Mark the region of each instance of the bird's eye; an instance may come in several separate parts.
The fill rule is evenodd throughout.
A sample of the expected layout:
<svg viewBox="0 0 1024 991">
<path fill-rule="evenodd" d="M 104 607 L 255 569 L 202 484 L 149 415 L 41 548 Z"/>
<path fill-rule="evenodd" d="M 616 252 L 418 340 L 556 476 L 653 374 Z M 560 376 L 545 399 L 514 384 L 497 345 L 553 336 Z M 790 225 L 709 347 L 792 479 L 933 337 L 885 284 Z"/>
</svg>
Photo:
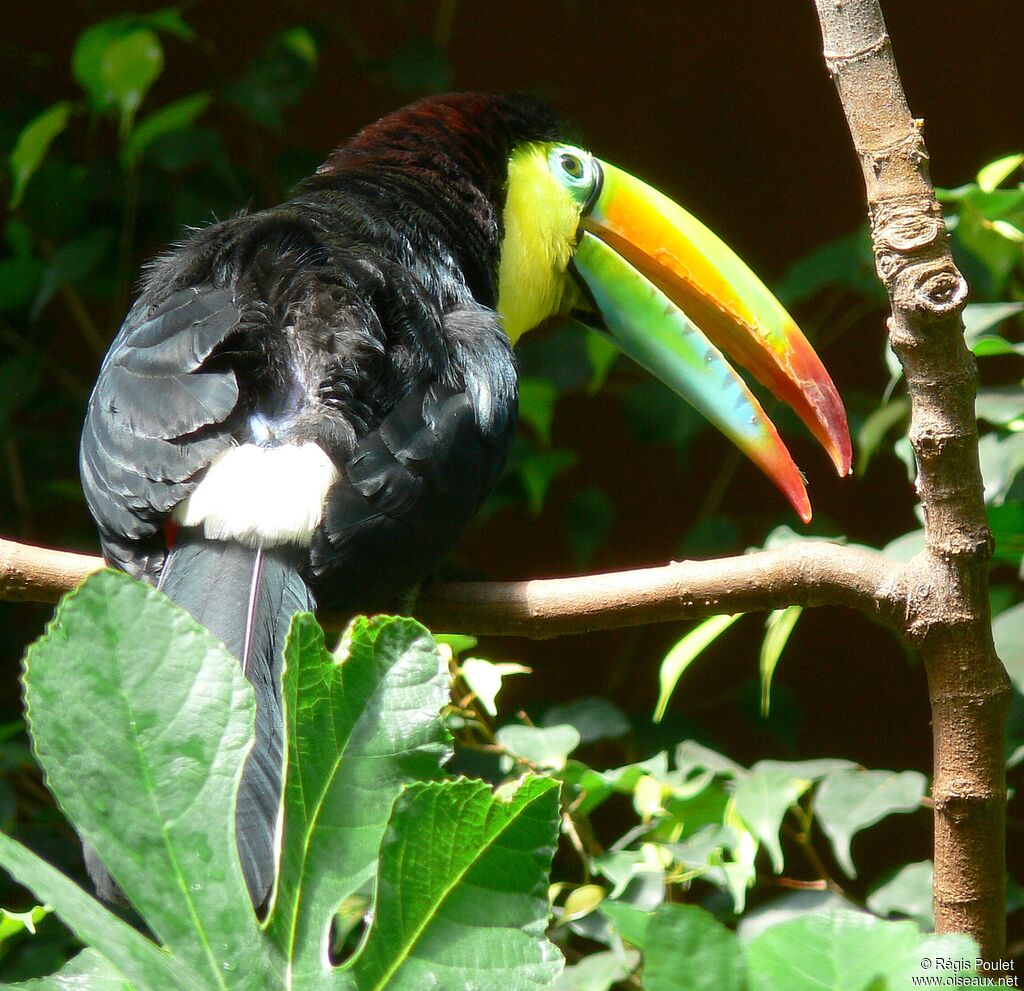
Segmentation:
<svg viewBox="0 0 1024 991">
<path fill-rule="evenodd" d="M 578 180 L 582 178 L 585 170 L 583 163 L 580 158 L 572 154 L 567 153 L 563 153 L 560 157 L 559 163 L 562 169 L 567 176 L 573 179 Z"/>
<path fill-rule="evenodd" d="M 557 145 L 548 150 L 548 166 L 553 176 L 578 204 L 584 210 L 595 194 L 600 182 L 600 168 L 598 162 L 587 152 L 572 145 Z"/>
</svg>

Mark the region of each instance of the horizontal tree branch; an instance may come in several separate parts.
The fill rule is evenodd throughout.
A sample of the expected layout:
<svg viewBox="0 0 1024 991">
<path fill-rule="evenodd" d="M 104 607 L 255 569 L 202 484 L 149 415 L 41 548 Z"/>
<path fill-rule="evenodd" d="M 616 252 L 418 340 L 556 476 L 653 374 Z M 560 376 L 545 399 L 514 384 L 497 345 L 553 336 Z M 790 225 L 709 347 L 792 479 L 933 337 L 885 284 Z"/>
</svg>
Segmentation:
<svg viewBox="0 0 1024 991">
<path fill-rule="evenodd" d="M 487 634 L 538 638 L 685 619 L 698 619 L 712 614 L 766 610 L 793 605 L 839 605 L 852 607 L 900 629 L 903 624 L 903 567 L 869 550 L 816 541 L 798 541 L 776 549 L 716 560 L 677 562 L 658 567 L 567 578 L 504 582 L 446 582 L 424 586 L 411 611 L 431 628 Z M 101 558 L 28 545 L 0 538 L 0 599 L 53 602 L 103 565 Z M 324 619 L 333 626 L 329 613 Z"/>
</svg>

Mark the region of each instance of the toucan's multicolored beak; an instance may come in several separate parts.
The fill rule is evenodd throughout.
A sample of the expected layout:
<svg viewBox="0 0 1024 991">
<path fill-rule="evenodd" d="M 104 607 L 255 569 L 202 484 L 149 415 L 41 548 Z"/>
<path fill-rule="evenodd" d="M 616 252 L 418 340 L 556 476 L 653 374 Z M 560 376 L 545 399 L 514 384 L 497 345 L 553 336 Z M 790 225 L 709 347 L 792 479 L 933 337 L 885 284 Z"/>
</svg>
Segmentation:
<svg viewBox="0 0 1024 991">
<path fill-rule="evenodd" d="M 752 372 L 775 396 L 790 405 L 828 452 L 840 476 L 850 473 L 851 445 L 844 407 L 825 368 L 788 313 L 750 269 L 717 236 L 672 200 L 620 169 L 593 159 L 598 174 L 583 214 L 572 266 L 599 312 L 609 335 L 623 351 L 684 397 L 725 434 L 774 481 L 806 523 L 812 516 L 802 476 L 756 398 L 723 356 L 723 350 Z"/>
</svg>

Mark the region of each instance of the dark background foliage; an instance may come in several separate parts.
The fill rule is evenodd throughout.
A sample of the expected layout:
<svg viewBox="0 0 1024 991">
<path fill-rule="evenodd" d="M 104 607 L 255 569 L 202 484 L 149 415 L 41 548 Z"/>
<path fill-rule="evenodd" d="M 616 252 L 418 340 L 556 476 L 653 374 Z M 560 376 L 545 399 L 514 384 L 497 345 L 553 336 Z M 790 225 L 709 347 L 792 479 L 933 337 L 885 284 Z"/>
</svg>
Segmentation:
<svg viewBox="0 0 1024 991">
<path fill-rule="evenodd" d="M 77 486 L 76 435 L 101 352 L 126 310 L 141 263 L 190 225 L 277 202 L 336 145 L 376 117 L 423 93 L 451 89 L 528 90 L 548 97 L 597 153 L 647 179 L 700 216 L 777 289 L 814 341 L 846 400 L 854 433 L 878 406 L 890 376 L 883 357 L 884 315 L 863 249 L 847 246 L 808 267 L 792 267 L 815 247 L 863 226 L 862 183 L 832 86 L 825 73 L 812 3 L 434 3 L 224 3 L 190 5 L 182 14 L 194 37 L 159 31 L 165 63 L 137 118 L 196 92 L 211 93 L 210 107 L 187 129 L 159 137 L 133 161 L 119 145 L 116 121 L 76 112 L 8 221 L 0 277 L 0 532 L 25 540 L 93 552 L 97 544 Z M 766 481 L 666 393 L 621 360 L 595 395 L 582 337 L 553 327 L 525 343 L 520 363 L 534 383 L 513 467 L 485 517 L 460 545 L 449 574 L 514 579 L 653 565 L 684 556 L 711 556 L 759 545 L 775 526 L 800 524 Z M 651 724 L 659 662 L 686 627 L 668 625 L 541 642 L 493 640 L 480 647 L 488 658 L 522 660 L 536 674 L 508 682 L 503 707 L 539 715 L 551 704 L 593 694 L 610 698 L 634 720 L 633 734 L 587 757 L 594 766 L 625 762 L 691 735 L 745 763 L 764 757 L 843 755 L 868 767 L 930 770 L 929 716 L 923 671 L 887 633 L 857 614 L 822 608 L 800 618 L 775 679 L 771 716 L 760 718 L 757 656 L 764 630 L 760 616 L 742 619 L 687 674 L 662 725 Z M 972 180 L 979 166 L 1024 144 L 1024 112 L 1015 83 L 1024 61 L 1017 3 L 889 2 L 885 10 L 912 110 L 923 118 L 936 184 L 951 188 Z M 0 43 L 0 149 L 9 152 L 26 121 L 58 100 L 82 100 L 68 57 L 86 27 L 125 11 L 119 3 L 22 4 Z M 917 526 L 907 468 L 882 444 L 865 473 L 841 481 L 796 422 L 780 414 L 779 423 L 806 474 L 816 515 L 810 531 L 880 547 Z M 0 822 L 75 872 L 77 851 L 53 812 L 19 741 L 18 658 L 49 616 L 48 608 L 0 603 L 0 720 L 11 726 L 0 796 Z M 930 816 L 897 816 L 857 840 L 862 886 L 893 865 L 930 856 Z M 979 299 L 1021 298 L 1020 282 L 986 286 L 989 269 L 962 257 Z M 1011 562 L 1002 565 L 1002 608 L 1016 601 Z M 1015 356 L 991 373 L 998 382 L 1021 378 Z"/>
</svg>

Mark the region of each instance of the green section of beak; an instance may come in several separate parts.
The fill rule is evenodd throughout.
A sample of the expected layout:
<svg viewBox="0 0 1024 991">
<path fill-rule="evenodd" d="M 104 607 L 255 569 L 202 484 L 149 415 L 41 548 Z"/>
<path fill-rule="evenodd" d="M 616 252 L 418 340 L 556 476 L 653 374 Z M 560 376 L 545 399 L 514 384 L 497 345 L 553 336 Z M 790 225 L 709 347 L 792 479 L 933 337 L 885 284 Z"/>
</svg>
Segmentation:
<svg viewBox="0 0 1024 991">
<path fill-rule="evenodd" d="M 776 430 L 749 389 L 711 341 L 666 294 L 612 248 L 585 230 L 580 236 L 572 263 L 601 315 L 614 342 L 634 360 L 683 397 L 737 445 L 753 461 L 774 481 L 806 523 L 811 518 L 811 508 L 801 476 Z"/>
<path fill-rule="evenodd" d="M 841 476 L 850 472 L 851 446 L 845 411 L 831 378 L 792 318 L 747 265 L 706 226 L 666 196 L 617 167 L 600 162 L 602 181 L 598 196 L 582 222 L 583 229 L 597 235 L 645 275 L 698 324 L 711 341 L 741 365 L 797 413 L 828 452 Z"/>
</svg>

